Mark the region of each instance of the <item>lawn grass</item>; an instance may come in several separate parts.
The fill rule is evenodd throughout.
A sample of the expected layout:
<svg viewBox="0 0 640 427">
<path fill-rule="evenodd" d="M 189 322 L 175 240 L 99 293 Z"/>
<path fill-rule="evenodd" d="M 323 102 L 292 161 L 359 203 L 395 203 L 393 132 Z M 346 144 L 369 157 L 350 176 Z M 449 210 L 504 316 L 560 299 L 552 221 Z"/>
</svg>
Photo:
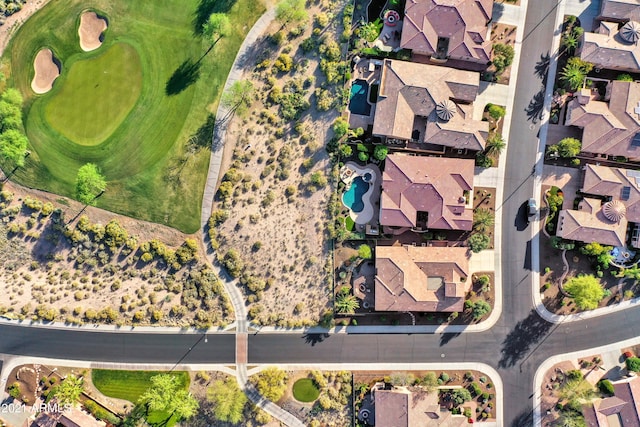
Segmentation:
<svg viewBox="0 0 640 427">
<path fill-rule="evenodd" d="M 151 385 L 151 377 L 160 374 L 167 374 L 167 372 L 151 371 L 103 370 L 95 369 L 92 372 L 92 382 L 99 391 L 106 396 L 125 400 L 137 404 L 140 397 Z M 179 383 L 188 389 L 190 382 L 190 378 L 188 372 L 173 372 L 170 374 L 178 379 Z"/>
<path fill-rule="evenodd" d="M 303 378 L 296 381 L 293 385 L 293 395 L 295 399 L 301 402 L 313 402 L 318 398 L 319 394 L 319 390 L 311 378 Z"/>
<path fill-rule="evenodd" d="M 73 196 L 76 171 L 86 162 L 97 163 L 108 182 L 107 191 L 97 201 L 97 206 L 119 213 L 171 226 L 188 233 L 194 232 L 199 228 L 202 197 L 209 161 L 208 138 L 194 139 L 216 109 L 220 93 L 238 49 L 246 34 L 265 9 L 261 2 L 253 0 L 166 0 L 161 2 L 137 0 L 60 0 L 46 5 L 26 22 L 14 36 L 2 60 L 2 69 L 9 73 L 8 85 L 17 87 L 25 97 L 24 118 L 32 154 L 26 159 L 25 167 L 18 169 L 11 178 L 22 184 L 67 196 Z M 140 93 L 129 113 L 118 125 L 120 114 L 127 110 L 130 100 L 120 103 L 113 113 L 115 122 L 98 124 L 91 130 L 72 117 L 70 105 L 58 116 L 52 112 L 52 105 L 63 103 L 56 97 L 68 90 L 65 84 L 78 85 L 86 94 L 91 88 L 91 81 L 84 82 L 73 75 L 74 69 L 91 66 L 91 59 L 108 54 L 118 44 L 132 46 L 139 56 L 142 73 Z M 49 94 L 35 95 L 30 86 L 33 75 L 33 58 L 42 47 L 49 47 L 62 64 L 62 72 Z M 108 18 L 109 24 L 102 47 L 92 52 L 83 52 L 79 45 L 77 29 L 81 12 L 91 9 Z M 221 40 L 209 54 L 197 62 L 210 45 L 197 34 L 199 25 L 210 12 L 227 12 L 231 22 L 232 34 Z M 192 84 L 172 96 L 166 93 L 166 84 L 179 66 L 191 63 L 198 65 Z M 104 117 L 104 91 L 101 100 L 87 95 L 87 116 Z"/>
<path fill-rule="evenodd" d="M 69 70 L 65 81 L 56 86 L 56 93 L 47 98 L 44 107 L 46 121 L 58 132 L 79 145 L 96 145 L 101 143 L 116 130 L 134 106 L 140 94 L 142 85 L 142 70 L 139 56 L 135 48 L 125 43 L 117 43 L 103 50 L 100 55 L 89 59 L 75 62 Z"/>
</svg>

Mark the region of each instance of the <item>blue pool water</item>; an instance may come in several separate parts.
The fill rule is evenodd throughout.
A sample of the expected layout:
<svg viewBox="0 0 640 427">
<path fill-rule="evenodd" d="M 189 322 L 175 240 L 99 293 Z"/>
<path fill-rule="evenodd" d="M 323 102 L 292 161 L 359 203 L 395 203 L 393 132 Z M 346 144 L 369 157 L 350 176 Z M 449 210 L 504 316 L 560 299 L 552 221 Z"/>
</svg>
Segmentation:
<svg viewBox="0 0 640 427">
<path fill-rule="evenodd" d="M 362 177 L 358 176 L 353 180 L 351 185 L 349 189 L 344 193 L 342 198 L 343 204 L 354 212 L 357 213 L 362 211 L 364 207 L 364 203 L 361 197 L 369 190 L 369 184 L 364 181 Z"/>
<path fill-rule="evenodd" d="M 365 80 L 358 79 L 353 82 L 351 89 L 350 96 L 349 109 L 352 113 L 362 115 L 370 115 L 371 105 L 367 102 L 369 85 Z"/>
</svg>

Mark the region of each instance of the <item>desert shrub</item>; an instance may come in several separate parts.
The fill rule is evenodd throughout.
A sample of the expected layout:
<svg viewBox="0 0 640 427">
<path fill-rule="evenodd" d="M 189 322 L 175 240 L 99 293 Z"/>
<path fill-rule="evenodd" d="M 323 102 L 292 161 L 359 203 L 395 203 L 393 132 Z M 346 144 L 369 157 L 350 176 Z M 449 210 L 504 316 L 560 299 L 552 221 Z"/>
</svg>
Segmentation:
<svg viewBox="0 0 640 427">
<path fill-rule="evenodd" d="M 278 56 L 274 63 L 274 67 L 280 71 L 282 72 L 286 72 L 290 71 L 293 65 L 293 60 L 292 58 L 289 54 L 283 53 Z"/>
<path fill-rule="evenodd" d="M 614 396 L 615 392 L 613 385 L 610 380 L 606 379 L 601 379 L 597 384 L 600 391 L 605 394 L 609 396 Z"/>
</svg>

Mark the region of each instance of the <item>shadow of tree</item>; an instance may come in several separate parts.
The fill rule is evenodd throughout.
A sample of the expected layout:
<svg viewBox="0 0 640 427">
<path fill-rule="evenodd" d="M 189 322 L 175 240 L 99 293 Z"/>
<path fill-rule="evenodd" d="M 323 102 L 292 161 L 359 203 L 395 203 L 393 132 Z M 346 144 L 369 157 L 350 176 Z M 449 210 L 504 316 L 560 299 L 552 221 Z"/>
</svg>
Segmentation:
<svg viewBox="0 0 640 427">
<path fill-rule="evenodd" d="M 197 81 L 200 75 L 200 69 L 201 65 L 200 62 L 195 62 L 191 59 L 187 59 L 177 68 L 167 82 L 165 89 L 166 94 L 170 96 L 178 94 Z"/>
<path fill-rule="evenodd" d="M 546 54 L 541 54 L 540 59 L 536 64 L 534 68 L 535 74 L 538 78 L 542 79 L 542 84 L 546 87 L 549 69 L 550 63 L 550 55 L 548 51 Z"/>
<path fill-rule="evenodd" d="M 224 13 L 228 12 L 237 0 L 201 0 L 196 10 L 192 21 L 194 28 L 194 34 L 198 35 L 202 35 L 203 26 L 204 24 L 212 13 Z"/>
<path fill-rule="evenodd" d="M 528 427 L 533 425 L 533 411 L 524 411 L 526 412 L 521 412 L 514 420 L 510 425 L 512 426 L 510 427 Z"/>
<path fill-rule="evenodd" d="M 304 334 L 302 338 L 304 338 L 306 344 L 311 344 L 312 347 L 319 343 L 321 343 L 326 339 L 330 337 L 330 333 L 306 333 L 308 334 Z"/>
<path fill-rule="evenodd" d="M 459 334 L 461 333 L 442 333 L 440 337 L 440 344 L 439 342 L 440 347 L 444 346 L 450 342 L 453 339 L 461 335 Z"/>
<path fill-rule="evenodd" d="M 189 142 L 189 146 L 190 150 L 196 151 L 202 149 L 211 149 L 213 134 L 216 123 L 216 117 L 213 113 L 209 113 L 205 121 L 195 133 L 190 137 Z"/>
<path fill-rule="evenodd" d="M 533 124 L 535 124 L 542 119 L 542 115 L 544 111 L 544 102 L 545 90 L 544 85 L 541 90 L 536 93 L 525 110 L 528 118 Z"/>
<path fill-rule="evenodd" d="M 518 322 L 502 343 L 501 358 L 497 365 L 502 368 L 508 368 L 513 366 L 527 355 L 531 347 L 541 341 L 548 333 L 552 325 L 538 315 L 534 308 L 525 319 Z"/>
</svg>

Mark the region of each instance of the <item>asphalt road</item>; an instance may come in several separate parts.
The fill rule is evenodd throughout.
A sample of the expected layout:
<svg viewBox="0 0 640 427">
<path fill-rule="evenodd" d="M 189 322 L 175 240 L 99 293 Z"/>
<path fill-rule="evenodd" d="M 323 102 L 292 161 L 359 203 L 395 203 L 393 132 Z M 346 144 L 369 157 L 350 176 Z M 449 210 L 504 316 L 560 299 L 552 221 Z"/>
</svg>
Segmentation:
<svg viewBox="0 0 640 427">
<path fill-rule="evenodd" d="M 554 26 L 556 3 L 552 0 L 538 0 L 528 8 L 506 167 L 503 210 L 503 313 L 495 327 L 484 333 L 429 335 L 415 335 L 279 334 L 261 333 L 249 336 L 249 364 L 269 363 L 446 362 L 482 362 L 497 368 L 502 378 L 505 389 L 505 426 L 531 426 L 533 374 L 542 361 L 552 355 L 615 342 L 640 335 L 640 309 L 633 309 L 600 318 L 564 325 L 552 325 L 541 319 L 532 309 L 530 266 L 530 229 L 517 218 L 522 204 L 533 194 L 533 179 L 530 174 L 535 160 L 540 122 L 542 80 L 535 72 L 540 60 L 550 49 Z M 162 363 L 220 363 L 231 364 L 235 362 L 235 339 L 233 334 L 218 334 L 205 336 L 195 334 L 115 333 L 74 330 L 55 330 L 2 325 L 0 329 L 0 353 L 31 356 L 112 362 Z"/>
</svg>

